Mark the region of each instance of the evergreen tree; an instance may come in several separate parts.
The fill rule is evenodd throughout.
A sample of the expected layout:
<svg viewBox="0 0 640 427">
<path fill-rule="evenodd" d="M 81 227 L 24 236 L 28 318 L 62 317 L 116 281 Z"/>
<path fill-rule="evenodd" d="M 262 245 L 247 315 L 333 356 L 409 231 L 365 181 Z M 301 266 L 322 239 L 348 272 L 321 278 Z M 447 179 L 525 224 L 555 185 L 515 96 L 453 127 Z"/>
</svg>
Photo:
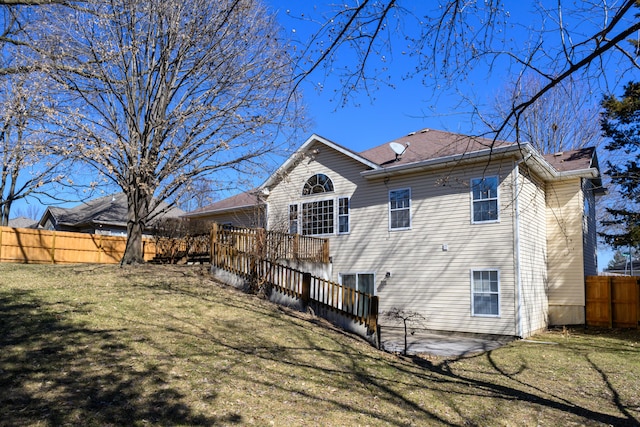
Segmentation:
<svg viewBox="0 0 640 427">
<path fill-rule="evenodd" d="M 604 109 L 601 124 L 604 136 L 611 139 L 605 149 L 625 155 L 619 157 L 625 159 L 618 164 L 607 162 L 608 169 L 606 173 L 610 176 L 612 183 L 620 189 L 621 199 L 625 203 L 620 207 L 606 209 L 610 217 L 601 223 L 612 231 L 600 233 L 606 242 L 615 248 L 626 247 L 638 247 L 640 243 L 640 179 L 640 83 L 630 82 L 625 86 L 623 96 L 619 99 L 613 95 L 604 97 L 602 104 Z"/>
</svg>

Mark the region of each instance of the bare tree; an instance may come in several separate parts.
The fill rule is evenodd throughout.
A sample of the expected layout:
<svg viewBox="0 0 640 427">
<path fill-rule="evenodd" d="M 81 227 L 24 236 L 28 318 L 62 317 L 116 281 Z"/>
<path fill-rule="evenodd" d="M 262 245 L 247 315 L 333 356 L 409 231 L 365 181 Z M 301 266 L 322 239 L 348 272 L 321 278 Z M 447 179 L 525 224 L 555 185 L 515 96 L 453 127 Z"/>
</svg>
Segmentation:
<svg viewBox="0 0 640 427">
<path fill-rule="evenodd" d="M 425 329 L 427 318 L 417 311 L 405 310 L 397 307 L 393 307 L 388 311 L 383 313 L 382 316 L 394 321 L 401 321 L 403 326 L 404 336 L 404 344 L 402 354 L 406 356 L 408 351 L 408 334 L 414 335 L 416 329 L 420 328 Z"/>
<path fill-rule="evenodd" d="M 251 174 L 259 165 L 260 159 L 285 140 L 287 129 L 295 127 L 298 112 L 296 98 L 292 98 L 292 64 L 273 18 L 257 0 L 230 0 L 213 2 L 205 0 L 115 0 L 89 2 L 85 11 L 69 8 L 58 9 L 56 16 L 39 22 L 65 22 L 61 25 L 42 28 L 36 44 L 49 59 L 49 66 L 59 85 L 59 112 L 56 137 L 72 146 L 74 156 L 90 165 L 125 193 L 128 201 L 128 238 L 123 263 L 142 262 L 142 232 L 161 201 L 175 201 L 194 178 L 224 171 Z"/>
<path fill-rule="evenodd" d="M 353 91 L 369 89 L 371 84 L 391 83 L 389 71 L 394 55 L 411 56 L 414 60 L 412 69 L 404 70 L 406 76 L 421 77 L 425 87 L 439 93 L 446 88 L 455 88 L 459 82 L 468 82 L 470 75 L 481 67 L 486 75 L 517 76 L 516 87 L 533 77 L 540 82 L 538 89 L 518 98 L 504 118 L 493 126 L 494 137 L 498 138 L 533 105 L 555 87 L 572 78 L 591 83 L 593 91 L 597 93 L 596 86 L 609 84 L 607 78 L 619 79 L 628 71 L 638 69 L 638 43 L 627 41 L 636 38 L 640 27 L 638 2 L 634 0 L 611 2 L 590 1 L 570 2 L 532 2 L 530 13 L 519 18 L 511 15 L 509 3 L 498 0 L 475 2 L 460 0 L 444 0 L 436 3 L 395 0 L 358 0 L 337 3 L 327 16 L 320 17 L 318 31 L 306 42 L 298 63 L 298 82 L 323 69 L 329 74 L 341 76 L 341 97 L 346 100 Z M 390 49 L 396 39 L 402 40 L 403 47 L 400 52 Z M 615 76 L 607 75 L 607 64 L 616 64 Z M 351 59 L 349 63 L 340 56 L 346 54 Z M 479 108 L 477 102 L 472 108 Z"/>
<path fill-rule="evenodd" d="M 216 193 L 221 189 L 216 188 L 216 182 L 214 179 L 206 177 L 198 177 L 186 185 L 185 189 L 177 203 L 180 208 L 188 212 L 200 208 L 207 206 L 214 202 Z"/>
<path fill-rule="evenodd" d="M 577 149 L 588 146 L 599 146 L 603 139 L 599 123 L 600 107 L 599 103 L 592 100 L 592 95 L 586 86 L 580 82 L 565 81 L 560 83 L 543 96 L 539 98 L 517 117 L 512 117 L 504 133 L 504 138 L 530 142 L 540 153 L 548 154 Z M 529 99 L 543 87 L 544 83 L 539 77 L 523 78 L 511 88 L 507 88 L 497 97 L 494 108 L 497 118 L 491 121 L 500 124 L 523 99 Z"/>
<path fill-rule="evenodd" d="M 53 184 L 59 182 L 65 177 L 61 163 L 63 159 L 57 156 L 45 137 L 44 128 L 52 103 L 43 90 L 42 77 L 22 75 L 0 77 L 0 109 L 4 113 L 0 125 L 0 155 L 2 159 L 2 167 L 0 177 L 0 225 L 7 225 L 10 217 L 13 203 L 18 200 L 46 194 Z"/>
</svg>

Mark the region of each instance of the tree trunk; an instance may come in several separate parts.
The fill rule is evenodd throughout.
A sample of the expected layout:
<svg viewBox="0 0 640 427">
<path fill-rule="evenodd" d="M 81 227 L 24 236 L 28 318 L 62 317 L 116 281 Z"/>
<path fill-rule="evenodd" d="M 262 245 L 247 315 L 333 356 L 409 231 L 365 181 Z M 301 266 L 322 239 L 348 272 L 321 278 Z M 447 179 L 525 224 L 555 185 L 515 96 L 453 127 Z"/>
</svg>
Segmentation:
<svg viewBox="0 0 640 427">
<path fill-rule="evenodd" d="M 125 252 L 121 261 L 121 265 L 128 264 L 133 264 L 144 263 L 143 243 L 142 238 L 148 212 L 149 202 L 139 189 L 135 189 L 127 195 L 128 209 L 127 238 Z"/>
</svg>

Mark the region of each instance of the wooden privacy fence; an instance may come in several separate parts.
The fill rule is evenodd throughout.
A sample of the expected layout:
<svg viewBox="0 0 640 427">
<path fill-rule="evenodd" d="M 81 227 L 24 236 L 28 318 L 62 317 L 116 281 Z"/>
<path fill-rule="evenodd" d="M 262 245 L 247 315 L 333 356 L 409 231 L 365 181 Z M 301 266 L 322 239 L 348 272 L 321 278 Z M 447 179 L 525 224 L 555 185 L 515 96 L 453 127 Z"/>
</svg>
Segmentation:
<svg viewBox="0 0 640 427">
<path fill-rule="evenodd" d="M 0 227 L 0 262 L 33 263 L 95 263 L 112 264 L 119 263 L 124 253 L 126 245 L 126 237 L 95 234 L 54 231 L 38 229 Z M 145 260 L 151 260 L 155 254 L 155 244 L 148 239 L 143 239 Z"/>
<path fill-rule="evenodd" d="M 369 331 L 375 331 L 377 327 L 378 309 L 378 297 L 342 285 L 278 263 L 277 260 L 270 260 L 256 254 L 248 244 L 254 237 L 246 238 L 255 234 L 238 229 L 233 230 L 227 229 L 223 232 L 219 229 L 215 229 L 212 233 L 212 250 L 211 259 L 212 265 L 216 267 L 248 280 L 268 285 L 273 289 L 287 296 L 301 300 L 305 306 L 309 305 L 316 309 L 326 309 L 339 313 L 360 323 L 366 325 Z M 260 242 L 259 238 L 255 238 L 254 242 Z M 328 258 L 324 252 L 323 257 Z"/>
<path fill-rule="evenodd" d="M 640 284 L 637 277 L 621 276 L 586 276 L 586 325 L 595 326 L 625 328 L 637 328 L 640 320 Z"/>
<path fill-rule="evenodd" d="M 290 234 L 274 231 L 267 231 L 261 228 L 256 229 L 229 227 L 213 223 L 211 240 L 223 244 L 242 252 L 251 253 L 263 259 L 276 260 L 298 260 L 325 263 L 329 263 L 329 243 L 327 239 L 323 239 L 295 234 Z"/>
</svg>

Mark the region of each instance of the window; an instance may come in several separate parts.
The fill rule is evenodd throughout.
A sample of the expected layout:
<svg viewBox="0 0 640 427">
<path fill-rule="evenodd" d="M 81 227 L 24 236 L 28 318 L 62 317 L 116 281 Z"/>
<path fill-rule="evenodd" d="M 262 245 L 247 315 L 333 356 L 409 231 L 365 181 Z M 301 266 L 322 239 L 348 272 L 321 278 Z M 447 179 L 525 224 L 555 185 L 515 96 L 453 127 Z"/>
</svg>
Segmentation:
<svg viewBox="0 0 640 427">
<path fill-rule="evenodd" d="M 362 273 L 344 274 L 340 273 L 340 283 L 344 286 L 342 298 L 343 306 L 343 310 L 359 316 L 364 316 L 368 314 L 370 305 L 369 298 L 361 294 L 374 295 L 374 288 L 375 278 L 373 273 Z"/>
<path fill-rule="evenodd" d="M 302 235 L 309 235 L 334 234 L 334 203 L 333 198 L 329 200 L 302 203 Z"/>
<path fill-rule="evenodd" d="M 472 195 L 472 223 L 487 222 L 493 222 L 498 221 L 498 177 L 488 177 L 486 178 L 471 179 Z"/>
<path fill-rule="evenodd" d="M 389 226 L 391 230 L 398 230 L 409 229 L 411 225 L 410 216 L 410 212 L 411 194 L 410 189 L 403 189 L 399 190 L 394 190 L 389 192 Z"/>
<path fill-rule="evenodd" d="M 472 316 L 499 316 L 499 272 L 496 270 L 476 270 L 472 272 Z"/>
<path fill-rule="evenodd" d="M 307 180 L 303 188 L 302 195 L 307 195 L 321 193 L 329 192 L 333 192 L 334 190 L 333 184 L 330 178 L 323 174 L 316 174 Z"/>
<path fill-rule="evenodd" d="M 349 198 L 338 198 L 338 233 L 349 233 Z"/>
<path fill-rule="evenodd" d="M 289 232 L 290 234 L 294 234 L 298 233 L 298 206 L 299 205 L 295 204 L 293 205 L 289 205 Z"/>
</svg>

